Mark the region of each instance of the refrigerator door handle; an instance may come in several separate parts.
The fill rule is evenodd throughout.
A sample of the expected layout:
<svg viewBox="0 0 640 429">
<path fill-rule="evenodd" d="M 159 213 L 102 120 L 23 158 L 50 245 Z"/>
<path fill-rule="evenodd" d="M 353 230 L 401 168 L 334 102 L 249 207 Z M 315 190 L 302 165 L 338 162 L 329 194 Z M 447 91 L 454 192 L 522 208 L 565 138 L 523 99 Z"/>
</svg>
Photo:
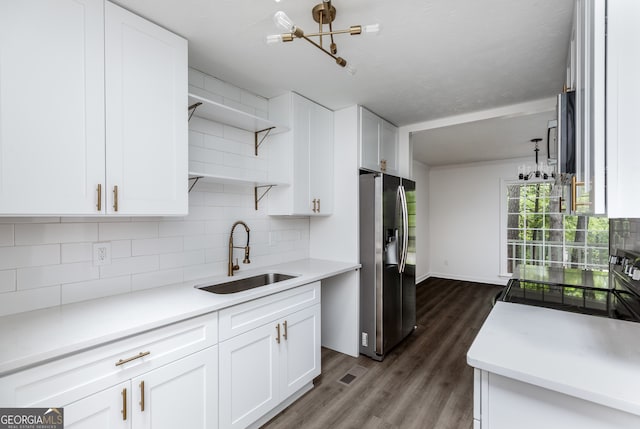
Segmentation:
<svg viewBox="0 0 640 429">
<path fill-rule="evenodd" d="M 399 272 L 403 273 L 405 268 L 408 254 L 408 210 L 405 191 L 404 186 L 400 185 L 399 188 L 401 204 L 402 224 L 402 237 L 401 254 L 399 268 Z"/>
<path fill-rule="evenodd" d="M 399 230 L 397 227 L 395 230 L 396 243 L 396 247 L 398 266 L 397 264 L 398 273 L 403 273 L 403 265 L 402 260 L 404 252 L 403 246 L 404 240 L 404 232 L 402 232 L 402 237 L 398 237 Z M 398 186 L 396 196 L 396 226 L 400 226 L 404 218 L 404 213 L 402 191 L 402 186 Z"/>
</svg>

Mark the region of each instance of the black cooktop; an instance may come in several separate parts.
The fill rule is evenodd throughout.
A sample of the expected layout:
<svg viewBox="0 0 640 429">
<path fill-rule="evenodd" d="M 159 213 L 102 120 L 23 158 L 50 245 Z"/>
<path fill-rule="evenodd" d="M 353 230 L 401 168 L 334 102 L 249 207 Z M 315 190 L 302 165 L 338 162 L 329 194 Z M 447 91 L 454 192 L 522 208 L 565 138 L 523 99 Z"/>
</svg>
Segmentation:
<svg viewBox="0 0 640 429">
<path fill-rule="evenodd" d="M 497 300 L 503 301 L 531 305 L 571 312 L 631 321 L 640 322 L 640 296 L 627 281 L 624 275 L 615 269 L 606 274 L 607 281 L 590 281 L 588 286 L 581 284 L 567 284 L 550 281 L 548 276 L 539 277 L 533 280 L 518 278 L 512 278 Z M 594 278 L 600 279 L 604 274 L 599 273 Z"/>
</svg>

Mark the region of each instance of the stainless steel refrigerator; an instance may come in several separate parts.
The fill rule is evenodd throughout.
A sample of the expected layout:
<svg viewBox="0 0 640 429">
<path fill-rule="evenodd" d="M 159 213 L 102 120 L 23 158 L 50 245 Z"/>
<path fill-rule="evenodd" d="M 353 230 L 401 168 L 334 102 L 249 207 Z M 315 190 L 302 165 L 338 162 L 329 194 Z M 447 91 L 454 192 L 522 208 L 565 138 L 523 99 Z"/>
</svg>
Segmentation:
<svg viewBox="0 0 640 429">
<path fill-rule="evenodd" d="M 359 192 L 360 198 L 360 261 L 362 266 L 360 277 L 360 353 L 381 361 L 388 352 L 415 329 L 416 317 L 415 276 L 415 182 L 390 175 L 361 171 Z"/>
</svg>

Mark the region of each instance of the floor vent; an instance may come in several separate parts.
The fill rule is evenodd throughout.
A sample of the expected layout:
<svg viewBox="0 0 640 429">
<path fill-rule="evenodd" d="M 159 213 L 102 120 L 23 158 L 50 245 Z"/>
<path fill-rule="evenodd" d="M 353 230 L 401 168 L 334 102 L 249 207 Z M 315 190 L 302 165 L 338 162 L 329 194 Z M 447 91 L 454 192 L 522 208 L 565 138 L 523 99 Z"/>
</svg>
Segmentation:
<svg viewBox="0 0 640 429">
<path fill-rule="evenodd" d="M 355 380 L 360 376 L 365 375 L 363 374 L 367 372 L 367 368 L 360 366 L 354 366 L 343 376 L 337 381 L 344 385 L 349 386 Z"/>
</svg>

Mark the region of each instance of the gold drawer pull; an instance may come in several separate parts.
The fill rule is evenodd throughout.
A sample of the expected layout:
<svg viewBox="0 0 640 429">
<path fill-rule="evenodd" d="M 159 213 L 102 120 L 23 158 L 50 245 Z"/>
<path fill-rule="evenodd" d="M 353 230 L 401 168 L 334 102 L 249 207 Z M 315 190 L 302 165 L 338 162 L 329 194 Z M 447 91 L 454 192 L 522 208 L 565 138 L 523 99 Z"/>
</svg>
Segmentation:
<svg viewBox="0 0 640 429">
<path fill-rule="evenodd" d="M 115 212 L 118 212 L 118 187 L 116 184 L 113 189 L 114 201 L 113 208 Z"/>
<path fill-rule="evenodd" d="M 115 363 L 115 366 L 119 366 L 127 363 L 137 359 L 141 358 L 150 354 L 150 350 L 145 352 L 141 352 L 137 355 L 129 358 L 124 359 L 120 359 L 119 361 Z"/>
<path fill-rule="evenodd" d="M 125 422 L 127 419 L 127 390 L 125 387 L 122 391 L 122 408 L 121 412 L 122 414 L 122 418 Z"/>
<path fill-rule="evenodd" d="M 284 340 L 287 340 L 287 322 L 286 320 L 283 322 L 284 332 L 283 336 Z"/>
<path fill-rule="evenodd" d="M 279 345 L 280 343 L 280 324 L 277 324 L 276 326 L 277 334 L 276 341 Z"/>
<path fill-rule="evenodd" d="M 103 185 L 99 184 L 97 186 L 97 211 L 101 212 L 102 194 L 102 186 Z"/>
<path fill-rule="evenodd" d="M 141 412 L 144 412 L 145 406 L 145 390 L 144 385 L 146 384 L 142 380 L 139 386 L 140 388 L 141 400 L 139 404 L 140 404 L 140 408 Z"/>
</svg>

